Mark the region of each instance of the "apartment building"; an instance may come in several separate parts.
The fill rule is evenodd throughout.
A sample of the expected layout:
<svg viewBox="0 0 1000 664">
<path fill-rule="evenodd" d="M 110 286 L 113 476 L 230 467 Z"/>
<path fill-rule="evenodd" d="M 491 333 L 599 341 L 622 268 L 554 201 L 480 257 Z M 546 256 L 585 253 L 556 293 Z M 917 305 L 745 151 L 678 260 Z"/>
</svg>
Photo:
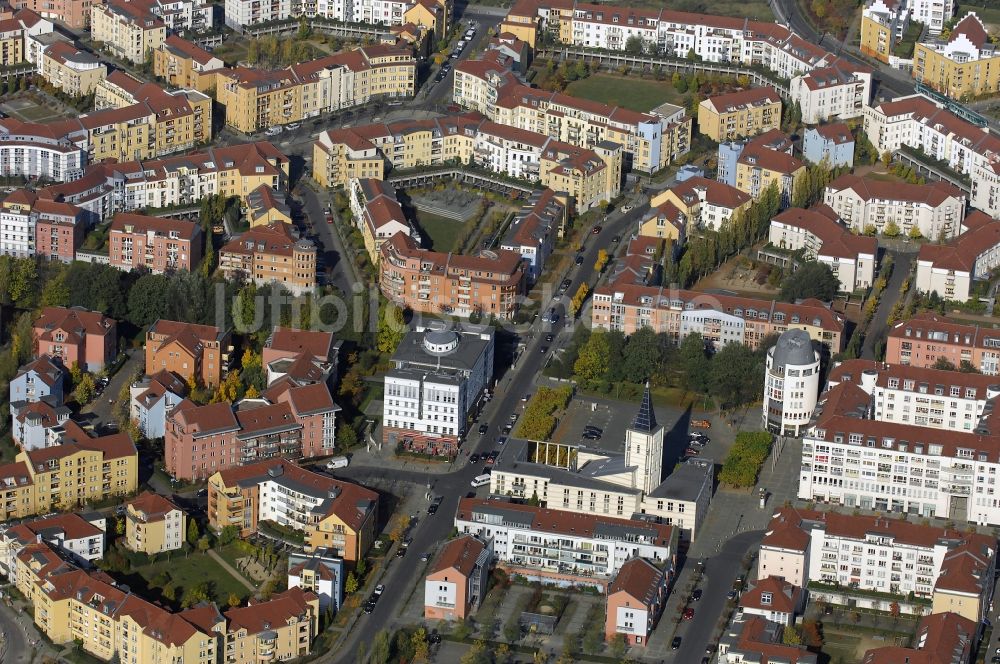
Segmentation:
<svg viewBox="0 0 1000 664">
<path fill-rule="evenodd" d="M 734 341 L 755 349 L 766 336 L 790 329 L 803 329 L 815 340 L 820 342 L 833 353 L 840 352 L 844 342 L 844 319 L 818 300 L 807 300 L 794 304 L 734 296 L 671 289 L 663 286 L 641 286 L 621 281 L 594 288 L 592 309 L 592 323 L 594 327 L 620 331 L 627 335 L 647 326 L 658 332 L 668 333 L 679 342 L 690 333 L 698 333 L 710 344 L 717 348 Z"/>
<path fill-rule="evenodd" d="M 957 172 L 969 178 L 971 185 L 970 205 L 994 217 L 1000 216 L 1000 138 L 983 128 L 972 125 L 920 94 L 874 105 L 865 109 L 864 127 L 869 139 L 880 154 L 900 150 L 902 146 L 922 152 L 932 159 L 940 160 Z"/>
<path fill-rule="evenodd" d="M 0 494 L 2 501 L 0 516 L 5 520 L 47 513 L 57 509 L 72 509 L 111 495 L 128 495 L 138 488 L 138 460 L 135 445 L 126 433 L 121 433 L 93 438 L 72 420 L 66 420 L 50 446 L 18 452 L 14 462 L 0 467 Z"/>
<path fill-rule="evenodd" d="M 143 268 L 155 274 L 183 271 L 191 272 L 200 263 L 203 247 L 203 239 L 200 224 L 188 220 L 149 216 L 140 214 L 122 212 L 115 215 L 111 223 L 109 233 L 109 259 L 112 266 L 125 271 Z"/>
<path fill-rule="evenodd" d="M 500 500 L 461 498 L 455 520 L 455 525 L 459 533 L 492 541 L 497 564 L 512 573 L 555 585 L 588 585 L 604 592 L 627 561 L 637 556 L 646 558 L 672 569 L 677 550 L 678 530 L 668 525 L 537 507 Z M 566 563 L 566 557 L 571 551 L 575 560 Z"/>
<path fill-rule="evenodd" d="M 442 313 L 466 318 L 476 313 L 506 319 L 512 319 L 519 305 L 519 297 L 527 292 L 527 278 L 524 264 L 519 253 L 504 249 L 480 251 L 477 255 L 460 255 L 421 249 L 411 237 L 404 233 L 397 233 L 381 245 L 379 262 L 379 287 L 384 296 L 398 305 L 417 312 Z"/>
<path fill-rule="evenodd" d="M 25 190 L 19 190 L 12 193 L 4 199 L 0 208 L 0 230 L 3 234 L 0 238 L 0 254 L 12 256 L 16 258 L 25 258 L 33 256 L 35 251 L 35 217 L 29 212 L 35 200 L 34 194 Z"/>
<path fill-rule="evenodd" d="M 914 79 L 943 94 L 956 99 L 964 99 L 997 93 L 1000 89 L 1000 56 L 983 23 L 974 12 L 969 12 L 953 29 L 947 40 L 940 39 L 916 43 L 914 52 L 912 74 Z"/>
<path fill-rule="evenodd" d="M 923 525 L 903 519 L 781 507 L 774 513 L 761 546 L 758 561 L 758 578 L 778 576 L 799 587 L 814 582 L 812 594 L 822 593 L 825 600 L 845 605 L 849 597 L 862 607 L 885 611 L 895 598 L 911 596 L 932 602 L 934 612 L 953 611 L 976 623 L 984 617 L 992 596 L 995 569 L 996 541 L 985 535 L 943 528 L 939 525 Z M 902 611 L 909 613 L 924 613 L 929 609 L 901 600 Z M 779 573 L 790 569 L 801 570 L 802 576 L 795 578 L 784 577 Z M 797 528 L 802 534 L 791 538 L 789 533 Z M 853 597 L 851 590 L 863 591 Z"/>
<path fill-rule="evenodd" d="M 811 164 L 826 164 L 829 168 L 848 167 L 853 167 L 854 163 L 855 139 L 848 125 L 841 123 L 834 123 L 815 127 L 810 127 L 805 130 L 802 145 L 802 153 L 804 160 Z"/>
<path fill-rule="evenodd" d="M 207 76 L 208 73 L 225 67 L 224 61 L 196 44 L 171 33 L 153 53 L 153 75 L 165 79 L 170 85 L 181 88 L 198 90 L 204 92 L 203 87 L 211 87 L 205 81 L 209 80 L 214 83 L 214 76 Z"/>
<path fill-rule="evenodd" d="M 62 554 L 74 563 L 82 567 L 88 567 L 104 557 L 106 526 L 106 517 L 96 513 L 85 516 L 72 512 L 24 520 L 16 523 L 6 524 L 0 532 L 0 572 L 14 583 L 17 556 L 26 546 L 42 542 Z"/>
<path fill-rule="evenodd" d="M 820 392 L 821 356 L 807 332 L 797 329 L 789 329 L 779 336 L 774 346 L 768 349 L 765 362 L 764 395 L 762 406 L 762 427 L 781 436 L 798 436 L 812 417 Z"/>
<path fill-rule="evenodd" d="M 951 239 L 960 234 L 965 213 L 966 198 L 958 188 L 948 183 L 937 181 L 922 185 L 882 181 L 846 173 L 830 183 L 824 193 L 824 202 L 855 234 L 870 232 L 872 226 L 881 235 L 891 223 L 899 234 L 919 233 L 923 237 L 933 239 Z"/>
<path fill-rule="evenodd" d="M 14 11 L 8 6 L 4 17 L 0 22 L 0 66 L 10 67 L 28 62 L 37 64 L 37 51 L 42 41 L 52 38 L 53 27 L 51 22 L 43 19 L 40 15 L 29 9 L 21 8 Z"/>
<path fill-rule="evenodd" d="M 893 54 L 894 47 L 903 37 L 909 25 L 910 11 L 907 0 L 868 0 L 863 10 L 860 34 L 860 46 L 862 53 L 888 63 Z"/>
<path fill-rule="evenodd" d="M 218 327 L 160 319 L 152 324 L 145 334 L 145 370 L 148 375 L 156 375 L 160 372 L 169 372 L 186 381 L 194 376 L 197 382 L 211 388 L 220 384 L 224 379 L 232 363 L 234 348 L 229 330 L 222 330 Z M 168 376 L 163 379 L 172 383 Z"/>
<path fill-rule="evenodd" d="M 254 227 L 231 240 L 219 249 L 219 268 L 227 279 L 251 281 L 259 286 L 274 285 L 296 296 L 313 292 L 316 288 L 316 247 L 312 241 L 298 236 L 298 231 L 290 224 L 279 222 Z"/>
<path fill-rule="evenodd" d="M 72 180 L 80 176 L 89 160 L 88 148 L 85 140 L 79 140 L 79 135 L 61 135 L 49 132 L 45 125 L 23 123 L 15 120 L 1 119 L 0 124 L 0 173 L 6 176 L 20 176 L 30 178 L 42 178 L 58 182 Z"/>
<path fill-rule="evenodd" d="M 698 117 L 699 132 L 717 142 L 746 137 L 751 137 L 780 127 L 782 110 L 781 98 L 774 88 L 750 88 L 709 98 L 699 102 Z"/>
<path fill-rule="evenodd" d="M 952 322 L 948 319 L 929 313 L 916 315 L 908 321 L 899 322 L 892 327 L 888 334 L 885 359 L 886 363 L 931 368 L 942 356 L 957 367 L 967 362 L 983 374 L 1000 375 L 1000 335 L 996 335 L 991 328 Z"/>
<path fill-rule="evenodd" d="M 492 540 L 483 540 L 467 535 L 453 539 L 444 545 L 425 576 L 424 591 L 424 619 L 429 620 L 453 620 L 464 621 L 477 610 L 488 589 L 488 576 L 493 556 Z"/>
<path fill-rule="evenodd" d="M 180 549 L 187 539 L 186 516 L 184 511 L 168 499 L 147 490 L 134 499 L 125 504 L 125 535 L 124 546 L 130 550 L 152 556 L 158 554 Z"/>
<path fill-rule="evenodd" d="M 317 17 L 330 19 L 340 22 L 393 26 L 408 24 L 422 25 L 433 31 L 438 38 L 450 30 L 453 8 L 451 0 L 346 0 L 321 0 L 312 4 L 304 4 L 287 0 L 263 4 L 249 0 L 227 0 L 225 4 L 225 20 L 227 25 L 235 30 L 254 24 L 300 17 L 312 18 Z"/>
<path fill-rule="evenodd" d="M 303 330 L 281 326 L 276 326 L 265 342 L 262 351 L 262 361 L 267 373 L 267 384 L 272 387 L 277 381 L 285 380 L 297 387 L 319 382 L 334 383 L 338 376 L 339 353 L 342 341 L 336 340 L 332 332 L 317 330 Z"/>
<path fill-rule="evenodd" d="M 691 120 L 685 117 L 685 109 L 672 106 L 670 114 L 642 113 L 529 87 L 510 77 L 493 75 L 492 67 L 482 71 L 485 79 L 477 78 L 481 72 L 473 66 L 463 67 L 462 88 L 458 87 L 457 76 L 453 94 L 455 103 L 468 108 L 478 109 L 497 124 L 535 132 L 578 147 L 594 150 L 607 142 L 621 145 L 624 153 L 623 168 L 652 173 L 659 170 L 690 150 Z"/>
<path fill-rule="evenodd" d="M 71 367 L 75 364 L 90 372 L 98 372 L 113 361 L 117 352 L 116 321 L 105 316 L 99 312 L 89 311 L 79 307 L 45 307 L 32 325 L 36 356 L 45 355 L 58 359 L 66 367 Z"/>
<path fill-rule="evenodd" d="M 254 533 L 260 521 L 271 521 L 305 532 L 306 551 L 323 550 L 352 562 L 364 557 L 374 542 L 377 518 L 378 494 L 360 486 L 337 480 L 325 474 L 312 472 L 282 459 L 274 459 L 214 473 L 208 480 L 208 516 L 210 525 L 216 532 L 229 525 L 239 526 L 242 538 Z"/>
<path fill-rule="evenodd" d="M 312 177 L 323 187 L 347 187 L 352 180 L 361 179 L 383 180 L 386 169 L 386 159 L 376 145 L 356 132 L 348 129 L 335 129 L 321 132 L 313 145 L 313 164 Z"/>
<path fill-rule="evenodd" d="M 806 176 L 806 166 L 801 160 L 793 156 L 792 142 L 788 136 L 777 130 L 773 130 L 764 133 L 744 145 L 736 161 L 735 178 L 735 186 L 755 199 L 772 187 L 776 187 L 780 196 L 782 207 L 789 206 L 797 189 Z"/>
<path fill-rule="evenodd" d="M 22 11 L 28 10 L 47 20 L 46 22 L 57 21 L 74 30 L 83 29 L 89 25 L 91 0 L 19 0 L 18 5 Z"/>
<path fill-rule="evenodd" d="M 215 70 L 216 99 L 225 109 L 227 125 L 248 135 L 272 126 L 280 126 L 367 103 L 373 99 L 411 97 L 415 92 L 416 62 L 410 50 L 386 45 L 374 45 L 331 55 L 280 70 L 265 70 L 240 67 Z"/>
<path fill-rule="evenodd" d="M 719 664 L 741 664 L 745 662 L 780 662 L 790 664 L 819 664 L 818 654 L 809 651 L 804 645 L 785 645 L 783 637 L 785 626 L 757 615 L 751 615 L 745 618 L 735 618 L 723 632 L 719 642 L 718 659 Z"/>
<path fill-rule="evenodd" d="M 345 577 L 343 559 L 322 548 L 313 550 L 312 554 L 290 553 L 288 559 L 288 571 L 287 582 L 288 588 L 300 588 L 318 595 L 320 611 L 339 611 L 342 605 L 344 578 Z"/>
<path fill-rule="evenodd" d="M 972 661 L 979 638 L 979 627 L 976 623 L 951 612 L 936 612 L 921 619 L 917 626 L 912 647 L 884 646 L 867 650 L 864 655 L 863 664 L 892 664 L 899 661 L 916 663 L 923 662 L 946 662 L 960 664 Z"/>
<path fill-rule="evenodd" d="M 158 3 L 154 0 L 104 0 L 91 6 L 90 17 L 90 29 L 93 41 L 100 43 L 114 55 L 135 64 L 145 63 L 148 53 L 160 47 L 166 38 L 167 26 L 154 10 Z"/>
<path fill-rule="evenodd" d="M 281 195 L 274 189 L 266 185 L 260 185 L 247 196 L 246 202 L 247 206 L 246 217 L 251 227 L 263 226 L 274 223 L 278 223 L 292 226 L 291 210 Z"/>
<path fill-rule="evenodd" d="M 683 216 L 686 234 L 698 228 L 718 230 L 737 215 L 744 213 L 752 203 L 751 196 L 734 187 L 699 176 L 695 176 L 675 185 L 653 197 L 650 204 L 653 208 L 673 207 L 661 210 L 664 214 L 656 219 L 656 229 L 651 229 L 644 223 L 640 234 L 659 237 L 667 237 L 673 233 L 667 229 L 661 236 L 660 229 L 665 229 L 671 224 L 669 220 L 677 218 L 676 214 L 671 214 L 674 210 Z"/>
<path fill-rule="evenodd" d="M 84 241 L 86 221 L 84 209 L 72 204 L 41 199 L 33 204 L 31 212 L 34 217 L 34 229 L 35 233 L 34 252 L 36 256 L 66 263 L 74 261 L 76 252 Z M 0 221 L 4 214 L 0 211 Z"/>
<path fill-rule="evenodd" d="M 64 385 L 66 378 L 66 372 L 61 363 L 46 355 L 42 355 L 22 366 L 14 377 L 9 383 L 9 403 L 13 413 L 14 408 L 19 407 L 24 404 L 44 400 L 49 400 L 60 405 L 64 402 Z"/>
<path fill-rule="evenodd" d="M 130 397 L 129 406 L 130 420 L 135 423 L 142 435 L 148 439 L 162 438 L 165 434 L 166 416 L 188 395 L 187 383 L 178 375 L 164 369 L 153 371 L 152 375 L 144 376 L 130 386 Z"/>
<path fill-rule="evenodd" d="M 989 448 L 996 443 L 990 418 L 982 418 L 974 432 L 951 432 L 945 439 L 933 428 L 867 419 L 869 395 L 856 385 L 845 383 L 828 390 L 823 409 L 805 435 L 798 497 L 882 511 L 904 512 L 986 525 L 1000 521 L 996 500 L 993 496 L 997 462 L 990 460 Z"/>
<path fill-rule="evenodd" d="M 173 476 L 187 479 L 206 478 L 218 471 L 272 458 L 308 458 L 331 455 L 335 448 L 335 414 L 341 409 L 334 403 L 328 387 L 322 383 L 300 386 L 284 381 L 266 390 L 262 397 L 241 402 L 235 412 L 231 404 L 221 403 L 198 406 L 186 399 L 167 415 L 165 438 L 166 468 Z"/>
<path fill-rule="evenodd" d="M 605 630 L 605 639 L 610 640 L 619 634 L 623 634 L 627 645 L 646 645 L 657 623 L 666 601 L 670 577 L 658 566 L 641 557 L 637 557 L 629 560 L 622 565 L 607 591 Z"/>
<path fill-rule="evenodd" d="M 91 94 L 101 80 L 107 77 L 107 67 L 96 57 L 90 53 L 79 49 L 66 41 L 57 41 L 42 51 L 39 71 L 43 78 L 56 88 L 73 97 Z"/>
<path fill-rule="evenodd" d="M 519 252 L 526 267 L 529 283 L 533 283 L 541 276 L 545 262 L 554 249 L 556 237 L 562 237 L 568 221 L 568 201 L 566 196 L 557 193 L 549 187 L 541 191 L 533 192 L 527 203 L 512 222 L 500 243 L 500 249 Z"/>
<path fill-rule="evenodd" d="M 769 621 L 789 627 L 795 623 L 796 616 L 804 614 L 806 593 L 804 589 L 773 576 L 751 582 L 740 596 L 738 610 L 743 617 L 755 615 L 760 616 Z"/>
<path fill-rule="evenodd" d="M 828 389 L 845 382 L 852 382 L 871 396 L 870 411 L 877 420 L 959 432 L 973 432 L 978 428 L 983 418 L 989 415 L 993 398 L 1000 395 L 994 377 L 978 373 L 944 370 L 899 364 L 888 364 L 859 359 L 845 361 L 829 370 Z"/>
<path fill-rule="evenodd" d="M 1000 223 L 978 210 L 974 210 L 961 222 L 966 231 L 944 244 L 922 244 L 918 253 L 916 276 L 914 286 L 923 293 L 936 293 L 944 299 L 962 302 L 969 300 L 974 283 L 986 279 L 1000 264 Z"/>
<path fill-rule="evenodd" d="M 492 328 L 467 325 L 449 329 L 442 324 L 426 328 L 421 326 L 408 330 L 392 358 L 393 367 L 384 376 L 385 392 L 382 432 L 383 442 L 410 450 L 439 455 L 454 455 L 467 432 L 468 415 L 492 382 L 495 344 Z"/>
<path fill-rule="evenodd" d="M 838 58 L 826 66 L 817 67 L 808 72 L 793 77 L 790 82 L 790 100 L 799 104 L 803 123 L 810 124 L 862 117 L 865 108 L 871 100 L 872 88 L 872 69 L 865 65 Z"/>
<path fill-rule="evenodd" d="M 818 261 L 828 266 L 839 281 L 841 291 L 851 293 L 870 286 L 874 283 L 878 256 L 877 238 L 857 235 L 840 222 L 838 215 L 827 205 L 823 204 L 809 209 L 788 208 L 771 219 L 768 237 L 770 244 L 781 250 L 791 252 L 802 251 L 804 258 Z"/>
<path fill-rule="evenodd" d="M 355 222 L 361 233 L 369 258 L 373 265 L 378 265 L 382 245 L 390 238 L 399 233 L 414 237 L 420 242 L 419 233 L 406 217 L 396 197 L 394 186 L 379 179 L 371 178 L 351 179 L 348 185 L 350 209 Z"/>
</svg>

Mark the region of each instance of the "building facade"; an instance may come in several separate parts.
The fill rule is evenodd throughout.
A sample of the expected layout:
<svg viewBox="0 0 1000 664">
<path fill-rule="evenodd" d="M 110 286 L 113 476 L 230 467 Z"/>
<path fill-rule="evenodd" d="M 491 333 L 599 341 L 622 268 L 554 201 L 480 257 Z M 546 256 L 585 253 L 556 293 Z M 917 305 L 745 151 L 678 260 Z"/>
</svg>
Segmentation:
<svg viewBox="0 0 1000 664">
<path fill-rule="evenodd" d="M 812 340 L 805 331 L 794 329 L 782 333 L 775 345 L 767 351 L 763 407 L 763 428 L 781 435 L 799 436 L 811 418 L 819 396 L 820 380 L 820 353 L 814 349 Z"/>
<path fill-rule="evenodd" d="M 297 237 L 298 233 L 290 224 L 278 222 L 254 227 L 233 239 L 219 249 L 219 268 L 228 279 L 240 279 L 253 282 L 259 286 L 272 284 L 296 296 L 313 292 L 317 286 L 316 247 L 309 239 Z"/>
<path fill-rule="evenodd" d="M 45 355 L 59 359 L 63 366 L 71 368 L 75 363 L 81 368 L 96 373 L 112 362 L 117 352 L 117 322 L 100 313 L 86 310 L 81 307 L 45 307 L 33 324 L 33 334 L 37 355 Z"/>
<path fill-rule="evenodd" d="M 750 88 L 709 98 L 700 102 L 698 110 L 698 123 L 700 133 L 717 142 L 721 142 L 745 137 L 749 137 L 780 128 L 782 109 L 781 98 L 773 88 Z"/>
<path fill-rule="evenodd" d="M 942 299 L 964 302 L 970 299 L 977 282 L 987 280 L 993 271 L 1000 266 L 1000 223 L 976 209 L 963 220 L 965 232 L 945 244 L 922 244 L 917 257 L 917 269 L 914 286 L 923 293 L 937 293 Z"/>
<path fill-rule="evenodd" d="M 926 313 L 916 315 L 908 321 L 899 322 L 890 329 L 888 334 L 885 359 L 886 363 L 931 368 L 942 356 L 957 368 L 967 363 L 982 373 L 988 375 L 1000 375 L 1000 338 L 989 328 L 953 322 L 943 317 Z"/>
<path fill-rule="evenodd" d="M 216 387 L 224 379 L 232 362 L 234 347 L 228 330 L 224 331 L 214 326 L 199 325 L 161 319 L 154 322 L 146 332 L 144 349 L 146 373 L 152 375 L 165 370 L 187 381 L 193 376 L 197 382 L 209 387 Z"/>
<path fill-rule="evenodd" d="M 619 634 L 624 635 L 625 643 L 629 645 L 646 645 L 657 623 L 667 598 L 669 578 L 660 567 L 641 557 L 636 557 L 623 564 L 607 591 L 605 633 L 606 640 L 610 640 Z"/>
<path fill-rule="evenodd" d="M 130 550 L 152 556 L 158 554 L 180 549 L 187 539 L 186 516 L 183 510 L 166 498 L 150 491 L 147 491 L 125 504 L 125 546 Z"/>
<path fill-rule="evenodd" d="M 974 12 L 969 12 L 952 30 L 947 40 L 935 40 L 917 43 L 914 49 L 912 75 L 914 79 L 947 96 L 957 99 L 965 99 L 998 93 L 1000 89 L 1000 56 L 983 23 Z"/>
<path fill-rule="evenodd" d="M 488 576 L 493 556 L 492 541 L 466 535 L 456 538 L 445 544 L 425 577 L 424 588 L 424 618 L 428 620 L 454 620 L 463 621 L 477 610 L 488 589 Z"/>
</svg>

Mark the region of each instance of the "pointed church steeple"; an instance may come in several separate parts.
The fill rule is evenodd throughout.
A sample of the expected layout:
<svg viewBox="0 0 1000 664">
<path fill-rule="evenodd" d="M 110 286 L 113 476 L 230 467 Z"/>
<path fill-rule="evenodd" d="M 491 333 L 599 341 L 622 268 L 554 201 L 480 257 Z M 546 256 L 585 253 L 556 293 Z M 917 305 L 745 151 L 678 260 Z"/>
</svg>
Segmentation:
<svg viewBox="0 0 1000 664">
<path fill-rule="evenodd" d="M 650 388 L 649 381 L 647 380 L 641 405 L 631 425 L 631 429 L 648 433 L 652 433 L 657 427 L 655 416 L 651 400 Z"/>
</svg>

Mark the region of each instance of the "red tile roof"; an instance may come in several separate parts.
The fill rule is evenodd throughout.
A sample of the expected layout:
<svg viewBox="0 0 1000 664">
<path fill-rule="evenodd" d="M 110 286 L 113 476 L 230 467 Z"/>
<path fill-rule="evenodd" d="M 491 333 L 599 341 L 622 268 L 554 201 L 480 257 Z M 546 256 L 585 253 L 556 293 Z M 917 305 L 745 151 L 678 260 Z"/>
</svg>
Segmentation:
<svg viewBox="0 0 1000 664">
<path fill-rule="evenodd" d="M 818 239 L 822 246 L 818 249 L 817 254 L 850 259 L 856 259 L 863 255 L 869 255 L 873 260 L 877 253 L 878 244 L 876 238 L 857 235 L 841 224 L 834 211 L 826 205 L 819 205 L 808 209 L 796 208 L 788 208 L 774 217 L 772 221 L 803 229 Z"/>
<path fill-rule="evenodd" d="M 246 607 L 228 609 L 224 615 L 229 622 L 228 631 L 235 632 L 244 629 L 250 635 L 284 627 L 293 619 L 300 621 L 309 621 L 317 617 L 310 609 L 310 602 L 318 602 L 318 597 L 312 592 L 304 591 L 298 586 L 272 596 L 270 600 L 257 602 L 252 599 L 250 605 Z"/>
<path fill-rule="evenodd" d="M 800 605 L 803 589 L 776 577 L 768 577 L 750 584 L 748 590 L 740 596 L 739 605 L 745 608 L 789 614 L 795 613 Z M 763 601 L 765 594 L 769 595 L 768 602 Z"/>
<path fill-rule="evenodd" d="M 934 207 L 940 206 L 950 198 L 964 200 L 964 194 L 955 186 L 939 180 L 922 185 L 872 179 L 850 174 L 846 174 L 839 177 L 827 186 L 827 191 L 839 192 L 851 188 L 862 200 L 869 201 L 875 199 L 894 200 L 925 204 Z"/>
<path fill-rule="evenodd" d="M 662 570 L 645 559 L 637 557 L 629 560 L 622 565 L 607 592 L 608 598 L 617 593 L 624 593 L 647 607 L 651 607 L 658 601 L 661 591 L 665 592 L 665 576 Z"/>
<path fill-rule="evenodd" d="M 975 210 L 962 222 L 964 226 L 972 228 L 943 245 L 927 243 L 921 245 L 918 255 L 918 261 L 931 263 L 933 267 L 950 270 L 974 272 L 975 263 L 979 256 L 1000 244 L 1000 221 L 995 220 L 979 210 Z"/>
<path fill-rule="evenodd" d="M 473 571 L 477 559 L 486 547 L 480 539 L 467 535 L 449 541 L 442 549 L 428 571 L 427 577 L 442 571 L 453 569 L 465 577 L 469 577 Z"/>
<path fill-rule="evenodd" d="M 717 113 L 730 113 L 746 107 L 757 107 L 765 105 L 781 103 L 781 98 L 775 89 L 770 87 L 762 87 L 760 88 L 751 88 L 711 97 L 706 100 Z"/>
<path fill-rule="evenodd" d="M 133 509 L 132 510 L 143 514 L 147 522 L 161 521 L 170 513 L 176 510 L 181 511 L 179 507 L 166 498 L 156 493 L 147 490 L 134 499 L 125 504 Z"/>
</svg>

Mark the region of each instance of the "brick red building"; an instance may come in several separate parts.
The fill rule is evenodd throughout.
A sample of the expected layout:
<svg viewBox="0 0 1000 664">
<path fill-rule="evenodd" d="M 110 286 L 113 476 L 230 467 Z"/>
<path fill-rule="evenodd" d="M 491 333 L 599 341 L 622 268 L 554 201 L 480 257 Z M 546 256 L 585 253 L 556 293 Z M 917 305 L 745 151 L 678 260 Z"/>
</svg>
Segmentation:
<svg viewBox="0 0 1000 664">
<path fill-rule="evenodd" d="M 35 255 L 65 262 L 71 262 L 84 239 L 85 225 L 84 211 L 76 205 L 43 199 L 35 202 L 33 211 L 37 216 L 35 223 Z"/>
<path fill-rule="evenodd" d="M 191 271 L 201 261 L 203 240 L 200 226 L 195 222 L 162 218 L 130 213 L 118 213 L 111 223 L 109 242 L 109 259 L 111 265 L 123 270 L 130 270 L 144 266 L 154 273 L 162 273 L 183 270 Z"/>
<path fill-rule="evenodd" d="M 36 355 L 47 355 L 61 358 L 64 366 L 71 367 L 75 363 L 87 371 L 98 372 L 114 359 L 117 349 L 116 321 L 105 316 L 101 312 L 89 311 L 80 307 L 46 307 L 34 322 L 33 329 Z"/>
</svg>

